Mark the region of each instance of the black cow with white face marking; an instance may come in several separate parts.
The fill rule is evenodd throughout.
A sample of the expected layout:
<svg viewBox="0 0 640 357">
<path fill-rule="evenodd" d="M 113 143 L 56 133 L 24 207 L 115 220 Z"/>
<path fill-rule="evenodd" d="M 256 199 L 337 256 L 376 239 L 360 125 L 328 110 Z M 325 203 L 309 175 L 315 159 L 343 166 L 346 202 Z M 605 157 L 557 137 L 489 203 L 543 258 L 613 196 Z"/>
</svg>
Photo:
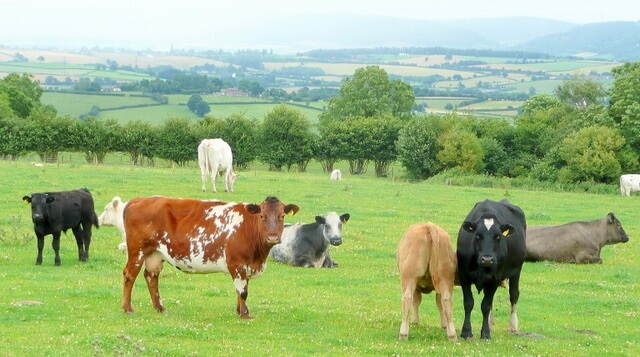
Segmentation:
<svg viewBox="0 0 640 357">
<path fill-rule="evenodd" d="M 84 188 L 76 190 L 56 192 L 34 193 L 30 196 L 24 196 L 23 200 L 31 205 L 32 219 L 37 240 L 38 255 L 36 261 L 36 265 L 42 265 L 42 254 L 45 236 L 51 234 L 53 238 L 52 245 L 55 255 L 54 263 L 58 267 L 61 262 L 59 254 L 61 232 L 72 228 L 77 244 L 79 260 L 85 262 L 89 257 L 89 249 L 92 233 L 92 225 L 98 228 L 98 219 L 94 209 L 94 201 L 89 191 Z"/>
<path fill-rule="evenodd" d="M 270 254 L 274 260 L 294 266 L 323 268 L 324 267 L 329 268 L 339 265 L 330 258 L 329 251 L 330 247 L 342 244 L 342 224 L 347 222 L 351 216 L 347 213 L 338 216 L 337 212 L 330 212 L 323 216 L 315 216 L 315 223 L 303 224 L 295 224 L 285 227 L 282 236 L 282 243 L 273 247 Z"/>
<path fill-rule="evenodd" d="M 509 292 L 511 307 L 511 315 L 509 325 L 509 331 L 518 332 L 517 304 L 519 296 L 519 282 L 522 266 L 525 260 L 526 252 L 525 238 L 526 234 L 526 222 L 524 212 L 518 207 L 504 199 L 499 202 L 487 200 L 477 203 L 466 218 L 460 229 L 457 244 L 458 274 L 463 293 L 465 316 L 461 334 L 462 339 L 473 337 L 470 319 L 470 315 L 474 305 L 474 300 L 470 285 L 475 285 L 479 293 L 484 290 L 484 295 L 481 305 L 483 320 L 481 335 L 481 339 L 491 339 L 491 334 L 489 321 L 494 295 L 503 280 L 509 279 Z"/>
</svg>

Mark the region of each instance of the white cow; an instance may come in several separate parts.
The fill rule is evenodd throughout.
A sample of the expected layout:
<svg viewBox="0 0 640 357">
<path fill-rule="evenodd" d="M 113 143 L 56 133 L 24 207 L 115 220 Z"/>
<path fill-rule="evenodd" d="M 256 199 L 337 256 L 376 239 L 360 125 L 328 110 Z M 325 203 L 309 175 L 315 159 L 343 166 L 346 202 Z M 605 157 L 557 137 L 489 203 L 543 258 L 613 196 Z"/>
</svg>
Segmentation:
<svg viewBox="0 0 640 357">
<path fill-rule="evenodd" d="M 630 196 L 631 193 L 640 191 L 640 174 L 626 174 L 620 176 L 620 191 L 622 196 Z"/>
<path fill-rule="evenodd" d="M 338 169 L 336 169 L 332 171 L 330 178 L 332 180 L 341 180 L 342 178 L 342 174 L 340 170 Z"/>
<path fill-rule="evenodd" d="M 116 196 L 113 200 L 106 205 L 102 214 L 98 218 L 99 226 L 115 226 L 121 233 L 123 238 L 123 242 L 118 245 L 119 250 L 123 251 L 126 250 L 126 237 L 124 227 L 123 215 L 125 206 L 126 206 L 127 202 L 123 202 L 120 197 Z"/>
<path fill-rule="evenodd" d="M 230 146 L 223 139 L 217 138 L 215 139 L 205 139 L 198 145 L 198 162 L 200 167 L 202 180 L 202 191 L 205 192 L 206 181 L 209 174 L 211 174 L 212 188 L 213 192 L 217 192 L 216 183 L 218 173 L 222 171 L 222 175 L 226 192 L 233 192 L 233 188 L 235 180 L 238 176 L 233 171 L 233 158 Z"/>
</svg>

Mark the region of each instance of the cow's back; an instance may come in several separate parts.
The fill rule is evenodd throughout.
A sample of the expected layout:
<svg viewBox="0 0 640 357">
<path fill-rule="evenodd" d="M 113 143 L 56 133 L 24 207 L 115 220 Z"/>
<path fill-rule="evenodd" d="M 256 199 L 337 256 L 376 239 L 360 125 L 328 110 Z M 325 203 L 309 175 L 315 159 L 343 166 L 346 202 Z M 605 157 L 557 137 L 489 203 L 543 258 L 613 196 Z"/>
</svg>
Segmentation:
<svg viewBox="0 0 640 357">
<path fill-rule="evenodd" d="M 93 225 L 98 226 L 98 220 L 94 208 L 94 201 L 89 191 L 85 189 L 77 189 L 79 190 L 63 191 L 50 194 L 56 198 L 52 205 L 50 213 L 53 226 L 60 224 L 62 230 L 65 230 L 76 227 L 82 223 L 86 225 Z"/>
</svg>

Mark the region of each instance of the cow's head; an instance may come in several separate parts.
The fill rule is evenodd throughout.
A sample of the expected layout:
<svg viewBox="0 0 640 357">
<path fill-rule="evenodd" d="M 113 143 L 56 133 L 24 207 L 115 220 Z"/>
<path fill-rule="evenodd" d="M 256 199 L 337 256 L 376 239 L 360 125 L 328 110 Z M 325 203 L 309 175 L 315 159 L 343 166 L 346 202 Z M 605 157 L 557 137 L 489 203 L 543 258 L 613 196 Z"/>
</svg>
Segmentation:
<svg viewBox="0 0 640 357">
<path fill-rule="evenodd" d="M 247 204 L 245 207 L 249 213 L 258 215 L 259 217 L 260 230 L 263 235 L 264 242 L 270 245 L 275 245 L 281 243 L 281 237 L 284 227 L 284 216 L 287 214 L 295 214 L 299 211 L 299 207 L 294 204 L 290 204 L 286 205 L 273 196 L 269 196 L 260 204 Z"/>
<path fill-rule="evenodd" d="M 477 264 L 485 273 L 485 277 L 489 277 L 494 275 L 499 265 L 507 256 L 508 251 L 506 239 L 514 232 L 515 228 L 509 224 L 500 224 L 495 216 L 491 214 L 485 214 L 480 219 L 475 222 L 465 221 L 462 226 L 464 230 L 474 235 L 474 240 L 473 244 L 474 250 L 474 256 L 477 257 Z"/>
<path fill-rule="evenodd" d="M 42 222 L 46 220 L 48 215 L 48 205 L 55 201 L 55 197 L 46 193 L 36 193 L 29 196 L 25 196 L 22 198 L 25 203 L 31 204 L 32 218 L 33 223 Z"/>
<path fill-rule="evenodd" d="M 338 216 L 336 212 L 330 212 L 323 216 L 316 216 L 315 219 L 317 223 L 323 226 L 323 233 L 324 239 L 332 245 L 337 246 L 342 244 L 342 224 L 347 222 L 351 216 L 347 213 L 340 216 Z"/>
<path fill-rule="evenodd" d="M 629 238 L 622 226 L 621 223 L 616 216 L 612 213 L 608 213 L 607 218 L 607 238 L 606 245 L 621 243 L 629 242 Z"/>
<path fill-rule="evenodd" d="M 113 200 L 106 205 L 103 212 L 98 218 L 99 226 L 117 226 L 119 220 L 122 220 L 125 203 L 121 199 L 120 197 L 116 196 Z"/>
</svg>

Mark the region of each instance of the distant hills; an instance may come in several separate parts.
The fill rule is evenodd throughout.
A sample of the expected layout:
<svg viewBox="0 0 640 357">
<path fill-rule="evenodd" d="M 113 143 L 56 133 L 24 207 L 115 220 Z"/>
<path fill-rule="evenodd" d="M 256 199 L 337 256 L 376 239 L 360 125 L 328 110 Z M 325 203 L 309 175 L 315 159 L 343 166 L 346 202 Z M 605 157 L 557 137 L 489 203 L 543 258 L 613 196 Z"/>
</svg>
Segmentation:
<svg viewBox="0 0 640 357">
<path fill-rule="evenodd" d="M 583 55 L 618 61 L 631 61 L 640 60 L 640 22 L 609 22 L 581 25 L 550 19 L 527 17 L 514 17 L 440 21 L 345 15 L 309 15 L 289 18 L 270 19 L 232 34 L 226 39 L 237 45 L 244 44 L 249 48 L 270 48 L 277 52 L 281 50 L 299 52 L 314 49 L 323 49 L 387 47 L 430 47 L 437 46 L 466 49 L 472 48 L 483 49 L 536 51 L 560 56 Z"/>
</svg>

